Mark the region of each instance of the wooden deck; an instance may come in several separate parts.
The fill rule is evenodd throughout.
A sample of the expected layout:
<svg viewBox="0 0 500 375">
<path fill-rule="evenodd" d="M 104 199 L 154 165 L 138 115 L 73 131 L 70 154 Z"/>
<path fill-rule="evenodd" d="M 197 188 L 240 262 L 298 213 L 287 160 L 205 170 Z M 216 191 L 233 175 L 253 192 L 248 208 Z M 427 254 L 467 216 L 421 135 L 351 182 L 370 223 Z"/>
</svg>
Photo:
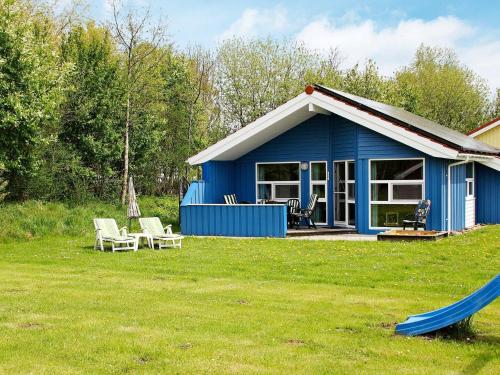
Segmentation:
<svg viewBox="0 0 500 375">
<path fill-rule="evenodd" d="M 357 233 L 356 228 L 332 227 L 322 227 L 318 226 L 317 229 L 311 228 L 310 229 L 306 226 L 307 227 L 293 228 L 294 229 L 289 228 L 287 231 L 287 237 L 304 236 L 314 236 L 344 234 L 348 234 Z"/>
</svg>

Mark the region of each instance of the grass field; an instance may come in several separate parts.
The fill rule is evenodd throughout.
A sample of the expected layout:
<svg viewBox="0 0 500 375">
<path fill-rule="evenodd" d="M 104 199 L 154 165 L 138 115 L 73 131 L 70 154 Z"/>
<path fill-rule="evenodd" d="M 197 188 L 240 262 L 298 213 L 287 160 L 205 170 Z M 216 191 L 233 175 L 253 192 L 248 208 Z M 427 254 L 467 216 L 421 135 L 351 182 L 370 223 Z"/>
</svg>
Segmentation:
<svg viewBox="0 0 500 375">
<path fill-rule="evenodd" d="M 62 229 L 25 240 L 21 228 L 16 242 L 5 239 L 0 243 L 0 373 L 33 373 L 37 374 L 72 373 L 171 373 L 194 374 L 210 373 L 323 374 L 329 373 L 488 374 L 500 373 L 500 300 L 475 315 L 474 324 L 477 336 L 469 341 L 394 336 L 394 323 L 405 319 L 407 315 L 433 309 L 463 297 L 493 277 L 500 269 L 500 227 L 496 226 L 433 243 L 401 243 L 210 239 L 188 238 L 182 250 L 105 253 L 94 251 L 91 230 L 73 238 Z"/>
</svg>

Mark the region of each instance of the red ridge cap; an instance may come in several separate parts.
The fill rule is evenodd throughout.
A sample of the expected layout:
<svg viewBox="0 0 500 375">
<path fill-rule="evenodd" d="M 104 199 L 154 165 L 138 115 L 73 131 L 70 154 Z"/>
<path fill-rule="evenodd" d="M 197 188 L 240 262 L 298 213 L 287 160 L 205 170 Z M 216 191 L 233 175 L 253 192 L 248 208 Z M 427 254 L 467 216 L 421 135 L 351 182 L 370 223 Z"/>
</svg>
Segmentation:
<svg viewBox="0 0 500 375">
<path fill-rule="evenodd" d="M 500 120 L 500 117 L 498 117 L 482 125 L 471 131 L 467 133 L 467 135 L 471 135 L 480 130 Z"/>
<path fill-rule="evenodd" d="M 314 91 L 314 87 L 311 85 L 307 85 L 305 88 L 305 93 L 309 95 L 311 95 Z"/>
</svg>

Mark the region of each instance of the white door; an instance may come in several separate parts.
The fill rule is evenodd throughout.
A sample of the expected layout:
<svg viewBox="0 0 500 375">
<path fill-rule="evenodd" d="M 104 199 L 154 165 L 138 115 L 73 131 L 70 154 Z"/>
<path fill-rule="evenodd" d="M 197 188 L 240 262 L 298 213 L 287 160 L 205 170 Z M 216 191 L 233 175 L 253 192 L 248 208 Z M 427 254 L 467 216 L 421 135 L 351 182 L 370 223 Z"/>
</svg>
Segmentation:
<svg viewBox="0 0 500 375">
<path fill-rule="evenodd" d="M 328 181 L 327 162 L 322 161 L 318 162 L 310 162 L 310 190 L 311 194 L 318 194 L 318 199 L 315 210 L 313 215 L 313 219 L 316 224 L 326 225 L 328 221 L 328 214 L 327 210 L 328 204 L 328 195 L 327 191 Z"/>
<path fill-rule="evenodd" d="M 474 167 L 474 163 L 467 163 L 466 166 L 466 190 L 465 213 L 465 227 L 469 228 L 475 225 L 475 205 L 476 201 L 475 196 L 475 183 L 474 176 L 475 172 Z"/>
</svg>

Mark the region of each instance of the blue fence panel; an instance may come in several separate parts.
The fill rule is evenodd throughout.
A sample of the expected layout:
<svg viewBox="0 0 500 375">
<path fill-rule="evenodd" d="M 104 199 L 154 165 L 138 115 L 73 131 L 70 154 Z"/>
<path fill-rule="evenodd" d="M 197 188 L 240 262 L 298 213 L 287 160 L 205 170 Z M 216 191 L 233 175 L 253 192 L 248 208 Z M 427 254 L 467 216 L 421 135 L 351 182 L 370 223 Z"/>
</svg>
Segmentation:
<svg viewBox="0 0 500 375">
<path fill-rule="evenodd" d="M 217 236 L 258 237 L 285 237 L 287 229 L 286 210 L 286 205 L 233 205 L 211 204 L 189 204 L 181 206 L 182 224 L 181 230 L 183 234 L 190 235 Z"/>
</svg>

